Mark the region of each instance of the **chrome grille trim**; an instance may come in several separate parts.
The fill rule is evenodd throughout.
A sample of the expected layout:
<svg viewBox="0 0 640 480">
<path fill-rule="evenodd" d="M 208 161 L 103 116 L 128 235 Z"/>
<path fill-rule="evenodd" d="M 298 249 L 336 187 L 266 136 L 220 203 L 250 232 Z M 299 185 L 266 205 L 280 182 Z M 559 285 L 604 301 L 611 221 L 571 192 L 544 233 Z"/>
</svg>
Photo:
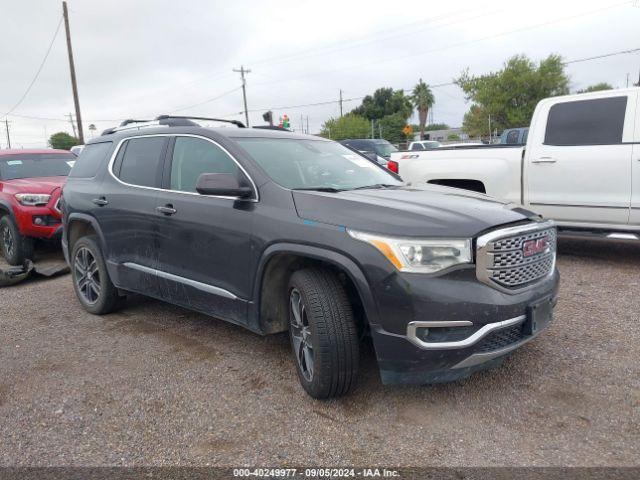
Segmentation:
<svg viewBox="0 0 640 480">
<path fill-rule="evenodd" d="M 54 205 L 54 210 L 58 212 L 59 213 L 61 213 L 61 198 L 63 197 L 59 197 Z"/>
<path fill-rule="evenodd" d="M 557 231 L 553 221 L 549 220 L 514 227 L 510 227 L 493 231 L 481 236 L 477 239 L 476 252 L 476 276 L 482 282 L 504 292 L 511 293 L 518 293 L 533 287 L 553 274 L 555 267 L 556 257 Z M 525 257 L 523 251 L 524 242 L 539 239 L 547 236 L 549 240 L 549 249 L 544 252 Z"/>
</svg>

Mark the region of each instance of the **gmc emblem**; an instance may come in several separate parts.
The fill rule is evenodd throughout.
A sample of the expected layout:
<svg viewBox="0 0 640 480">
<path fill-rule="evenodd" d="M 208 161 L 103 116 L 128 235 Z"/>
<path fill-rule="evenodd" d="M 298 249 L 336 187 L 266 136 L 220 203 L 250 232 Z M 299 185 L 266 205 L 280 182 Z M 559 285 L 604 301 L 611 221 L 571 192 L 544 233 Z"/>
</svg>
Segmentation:
<svg viewBox="0 0 640 480">
<path fill-rule="evenodd" d="M 549 247 L 549 238 L 546 236 L 541 238 L 527 241 L 523 243 L 522 251 L 525 258 L 538 254 L 544 253 L 548 251 Z"/>
</svg>

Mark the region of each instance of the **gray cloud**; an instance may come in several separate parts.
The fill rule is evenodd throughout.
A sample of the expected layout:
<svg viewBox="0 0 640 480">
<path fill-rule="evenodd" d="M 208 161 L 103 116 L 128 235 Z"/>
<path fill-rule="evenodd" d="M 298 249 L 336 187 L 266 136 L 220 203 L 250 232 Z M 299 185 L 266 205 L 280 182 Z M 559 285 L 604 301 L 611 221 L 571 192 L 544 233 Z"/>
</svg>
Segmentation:
<svg viewBox="0 0 640 480">
<path fill-rule="evenodd" d="M 555 52 L 570 60 L 640 46 L 637 31 L 640 9 L 633 3 L 582 1 L 535 3 L 493 2 L 488 6 L 467 0 L 446 5 L 410 0 L 400 3 L 381 2 L 243 1 L 230 2 L 197 0 L 180 1 L 150 0 L 97 2 L 89 0 L 69 0 L 71 24 L 85 133 L 90 122 L 101 130 L 124 118 L 158 114 L 221 97 L 179 112 L 215 116 L 236 114 L 243 109 L 240 90 L 220 96 L 239 87 L 239 75 L 230 70 L 243 64 L 253 70 L 248 76 L 248 99 L 252 123 L 261 123 L 261 109 L 337 100 L 341 88 L 346 98 L 360 97 L 382 86 L 410 89 L 420 77 L 432 84 L 447 83 L 467 67 L 476 74 L 499 69 L 506 58 L 522 52 L 537 60 Z M 29 84 L 45 52 L 61 14 L 61 3 L 56 0 L 0 0 L 0 76 L 0 116 L 15 104 Z M 45 136 L 60 130 L 72 131 L 64 116 L 73 110 L 64 37 L 62 29 L 38 80 L 14 115 L 54 118 L 44 121 L 10 115 L 12 144 L 27 147 L 44 146 Z M 637 82 L 640 53 L 570 65 L 568 69 L 574 89 L 602 81 L 624 88 L 627 72 Z M 468 106 L 457 86 L 448 86 L 435 89 L 434 121 L 458 126 Z M 336 103 L 275 111 L 276 115 L 288 113 L 297 128 L 301 114 L 309 119 L 312 132 L 318 131 L 323 121 L 340 112 Z M 346 111 L 358 105 L 358 100 L 345 103 Z M 4 135 L 0 134 L 0 145 L 5 146 Z"/>
</svg>

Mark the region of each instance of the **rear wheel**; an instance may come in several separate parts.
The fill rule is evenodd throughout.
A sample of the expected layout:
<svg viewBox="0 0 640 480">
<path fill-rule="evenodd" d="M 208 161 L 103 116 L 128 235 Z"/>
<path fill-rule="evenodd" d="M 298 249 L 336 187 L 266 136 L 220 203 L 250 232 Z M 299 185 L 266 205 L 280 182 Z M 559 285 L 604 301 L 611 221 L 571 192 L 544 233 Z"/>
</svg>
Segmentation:
<svg viewBox="0 0 640 480">
<path fill-rule="evenodd" d="M 33 239 L 21 235 L 17 226 L 10 216 L 6 215 L 0 219 L 0 247 L 3 256 L 8 263 L 13 266 L 23 265 L 25 261 L 33 258 Z"/>
<path fill-rule="evenodd" d="M 339 279 L 333 272 L 323 269 L 311 268 L 297 271 L 292 275 L 289 284 L 289 330 L 291 343 L 300 382 L 310 396 L 320 399 L 336 397 L 346 394 L 355 384 L 358 371 L 359 355 L 358 336 L 351 305 L 344 288 Z"/>
<path fill-rule="evenodd" d="M 118 307 L 120 300 L 117 290 L 111 281 L 106 268 L 101 249 L 95 236 L 87 236 L 81 238 L 74 244 L 71 257 L 71 268 L 75 293 L 83 307 L 89 312 L 98 315 L 110 313 Z"/>
</svg>

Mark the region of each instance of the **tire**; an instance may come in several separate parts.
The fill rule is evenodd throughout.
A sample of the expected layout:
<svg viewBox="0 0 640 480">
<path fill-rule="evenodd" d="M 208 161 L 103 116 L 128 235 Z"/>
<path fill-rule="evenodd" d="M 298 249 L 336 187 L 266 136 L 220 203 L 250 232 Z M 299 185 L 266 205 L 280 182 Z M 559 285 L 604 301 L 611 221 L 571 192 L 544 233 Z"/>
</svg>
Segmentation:
<svg viewBox="0 0 640 480">
<path fill-rule="evenodd" d="M 345 290 L 338 277 L 328 269 L 310 268 L 294 272 L 290 278 L 288 290 L 289 300 L 289 336 L 300 382 L 307 393 L 313 398 L 322 399 L 338 397 L 347 393 L 355 386 L 359 363 L 359 346 L 357 330 L 354 320 L 352 308 Z"/>
<path fill-rule="evenodd" d="M 108 314 L 116 310 L 120 304 L 120 298 L 116 288 L 110 279 L 98 240 L 96 236 L 85 236 L 77 240 L 73 247 L 70 262 L 74 289 L 77 297 L 84 309 L 90 313 L 98 315 Z"/>
<path fill-rule="evenodd" d="M 32 260 L 34 251 L 33 244 L 33 240 L 20 234 L 18 227 L 10 216 L 6 215 L 0 219 L 0 247 L 3 256 L 8 263 L 13 266 L 23 266 L 26 260 Z"/>
</svg>

